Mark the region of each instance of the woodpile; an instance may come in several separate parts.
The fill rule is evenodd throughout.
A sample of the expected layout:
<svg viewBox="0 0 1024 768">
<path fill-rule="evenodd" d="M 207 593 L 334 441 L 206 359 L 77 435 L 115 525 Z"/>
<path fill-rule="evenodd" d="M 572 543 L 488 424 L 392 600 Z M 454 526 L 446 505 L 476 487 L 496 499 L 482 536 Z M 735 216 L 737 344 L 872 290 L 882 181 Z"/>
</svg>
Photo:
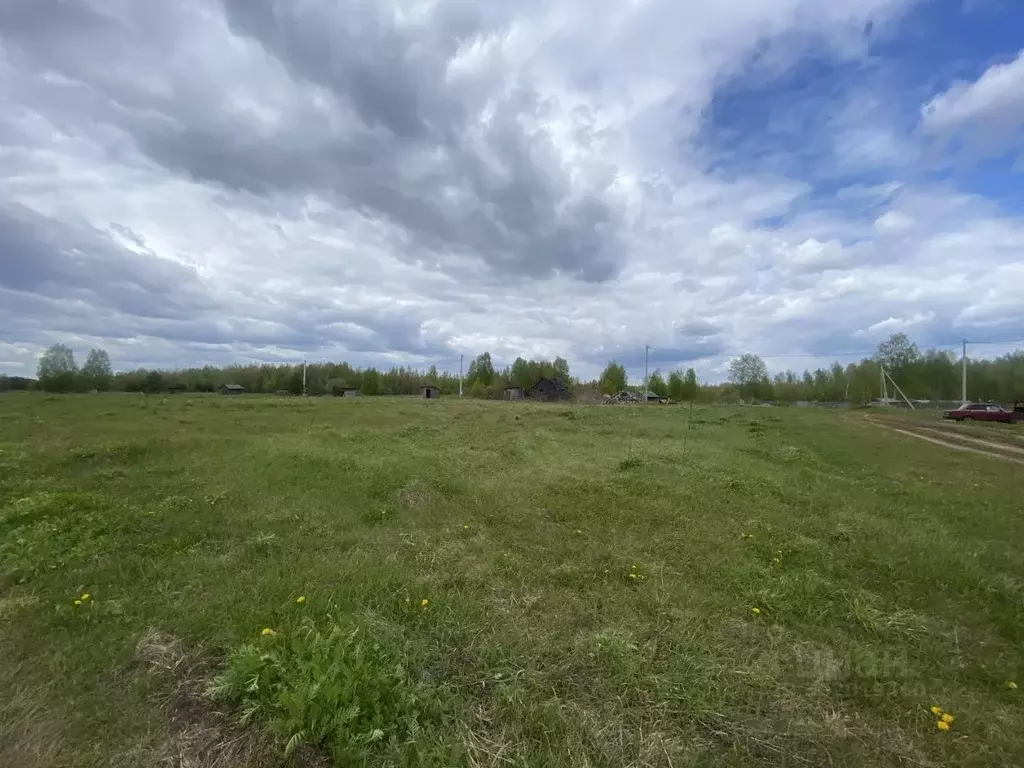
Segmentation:
<svg viewBox="0 0 1024 768">
<path fill-rule="evenodd" d="M 627 391 L 621 391 L 612 395 L 605 395 L 604 403 L 606 404 L 639 403 L 643 401 L 639 393 Z"/>
</svg>

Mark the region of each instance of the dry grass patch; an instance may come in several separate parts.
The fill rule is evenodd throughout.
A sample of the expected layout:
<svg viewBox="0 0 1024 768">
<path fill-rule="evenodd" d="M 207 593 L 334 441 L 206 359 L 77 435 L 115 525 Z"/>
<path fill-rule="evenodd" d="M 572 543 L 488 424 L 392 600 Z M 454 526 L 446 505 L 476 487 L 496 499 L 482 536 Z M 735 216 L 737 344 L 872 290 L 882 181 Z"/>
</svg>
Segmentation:
<svg viewBox="0 0 1024 768">
<path fill-rule="evenodd" d="M 154 690 L 167 717 L 167 736 L 155 744 L 145 747 L 142 754 L 129 756 L 129 763 L 139 757 L 140 764 L 173 768 L 261 768 L 281 765 L 280 755 L 269 737 L 260 727 L 241 727 L 236 719 L 217 709 L 206 693 L 214 671 L 212 659 L 197 652 L 189 652 L 178 637 L 151 629 L 140 638 L 136 648 L 136 657 L 141 673 L 154 678 Z M 314 754 L 298 755 L 296 765 L 313 767 L 328 765 Z"/>
</svg>

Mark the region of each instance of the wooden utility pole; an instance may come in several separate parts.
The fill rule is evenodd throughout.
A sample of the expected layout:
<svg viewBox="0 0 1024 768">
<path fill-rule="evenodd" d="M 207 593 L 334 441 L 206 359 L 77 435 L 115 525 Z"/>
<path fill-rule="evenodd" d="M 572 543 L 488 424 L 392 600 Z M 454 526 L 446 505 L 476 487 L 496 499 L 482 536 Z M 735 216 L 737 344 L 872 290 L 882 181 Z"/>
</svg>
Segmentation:
<svg viewBox="0 0 1024 768">
<path fill-rule="evenodd" d="M 967 403 L 967 355 L 966 357 L 967 349 L 967 339 L 962 339 L 962 403 Z"/>
<path fill-rule="evenodd" d="M 899 394 L 907 404 L 911 410 L 915 410 L 914 405 L 896 383 L 889 373 L 883 368 L 883 377 L 888 378 L 889 382 L 893 385 L 896 394 Z"/>
<path fill-rule="evenodd" d="M 645 373 L 643 387 L 643 402 L 647 402 L 648 385 L 649 355 L 650 346 L 645 344 Z"/>
</svg>

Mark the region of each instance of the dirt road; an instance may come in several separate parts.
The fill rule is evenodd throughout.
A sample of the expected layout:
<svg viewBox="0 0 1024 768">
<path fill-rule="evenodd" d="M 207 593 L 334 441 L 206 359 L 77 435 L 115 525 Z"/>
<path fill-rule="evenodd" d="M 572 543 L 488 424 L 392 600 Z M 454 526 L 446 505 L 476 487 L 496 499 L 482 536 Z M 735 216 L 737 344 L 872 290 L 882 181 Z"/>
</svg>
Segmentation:
<svg viewBox="0 0 1024 768">
<path fill-rule="evenodd" d="M 874 414 L 864 414 L 864 420 L 880 428 L 957 451 L 973 453 L 1024 465 L 1024 448 L 1006 443 L 983 439 L 965 434 L 954 429 L 924 424 L 896 416 L 882 416 Z"/>
<path fill-rule="evenodd" d="M 1017 428 L 1007 428 L 1003 425 L 984 425 L 973 423 L 956 423 L 951 421 L 944 420 L 927 423 L 927 428 L 947 432 L 963 434 L 973 437 L 988 439 L 1003 443 L 1024 447 L 1024 434 Z"/>
</svg>

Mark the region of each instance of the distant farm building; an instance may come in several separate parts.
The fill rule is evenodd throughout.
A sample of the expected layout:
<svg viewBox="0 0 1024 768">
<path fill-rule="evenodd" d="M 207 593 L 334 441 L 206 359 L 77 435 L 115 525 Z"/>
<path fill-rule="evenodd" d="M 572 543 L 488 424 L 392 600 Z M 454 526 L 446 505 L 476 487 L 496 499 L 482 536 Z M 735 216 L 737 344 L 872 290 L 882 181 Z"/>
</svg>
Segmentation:
<svg viewBox="0 0 1024 768">
<path fill-rule="evenodd" d="M 332 389 L 333 396 L 346 397 L 352 397 L 359 396 L 360 392 L 358 388 L 354 387 L 340 386 L 335 385 Z"/>
<path fill-rule="evenodd" d="M 656 393 L 651 391 L 646 391 L 644 399 L 648 402 L 658 402 L 663 398 Z"/>
<path fill-rule="evenodd" d="M 243 386 L 236 384 L 226 384 L 221 386 L 218 390 L 220 394 L 233 395 L 243 394 L 245 390 Z"/>
<path fill-rule="evenodd" d="M 533 399 L 540 401 L 558 401 L 571 399 L 571 394 L 566 386 L 560 379 L 552 378 L 540 378 L 530 391 Z"/>
<path fill-rule="evenodd" d="M 423 385 L 421 388 L 421 397 L 425 399 L 437 399 L 440 395 L 439 389 L 431 385 Z"/>
<path fill-rule="evenodd" d="M 506 387 L 503 392 L 503 399 L 511 401 L 518 400 L 523 400 L 525 397 L 525 390 L 521 387 Z"/>
</svg>

